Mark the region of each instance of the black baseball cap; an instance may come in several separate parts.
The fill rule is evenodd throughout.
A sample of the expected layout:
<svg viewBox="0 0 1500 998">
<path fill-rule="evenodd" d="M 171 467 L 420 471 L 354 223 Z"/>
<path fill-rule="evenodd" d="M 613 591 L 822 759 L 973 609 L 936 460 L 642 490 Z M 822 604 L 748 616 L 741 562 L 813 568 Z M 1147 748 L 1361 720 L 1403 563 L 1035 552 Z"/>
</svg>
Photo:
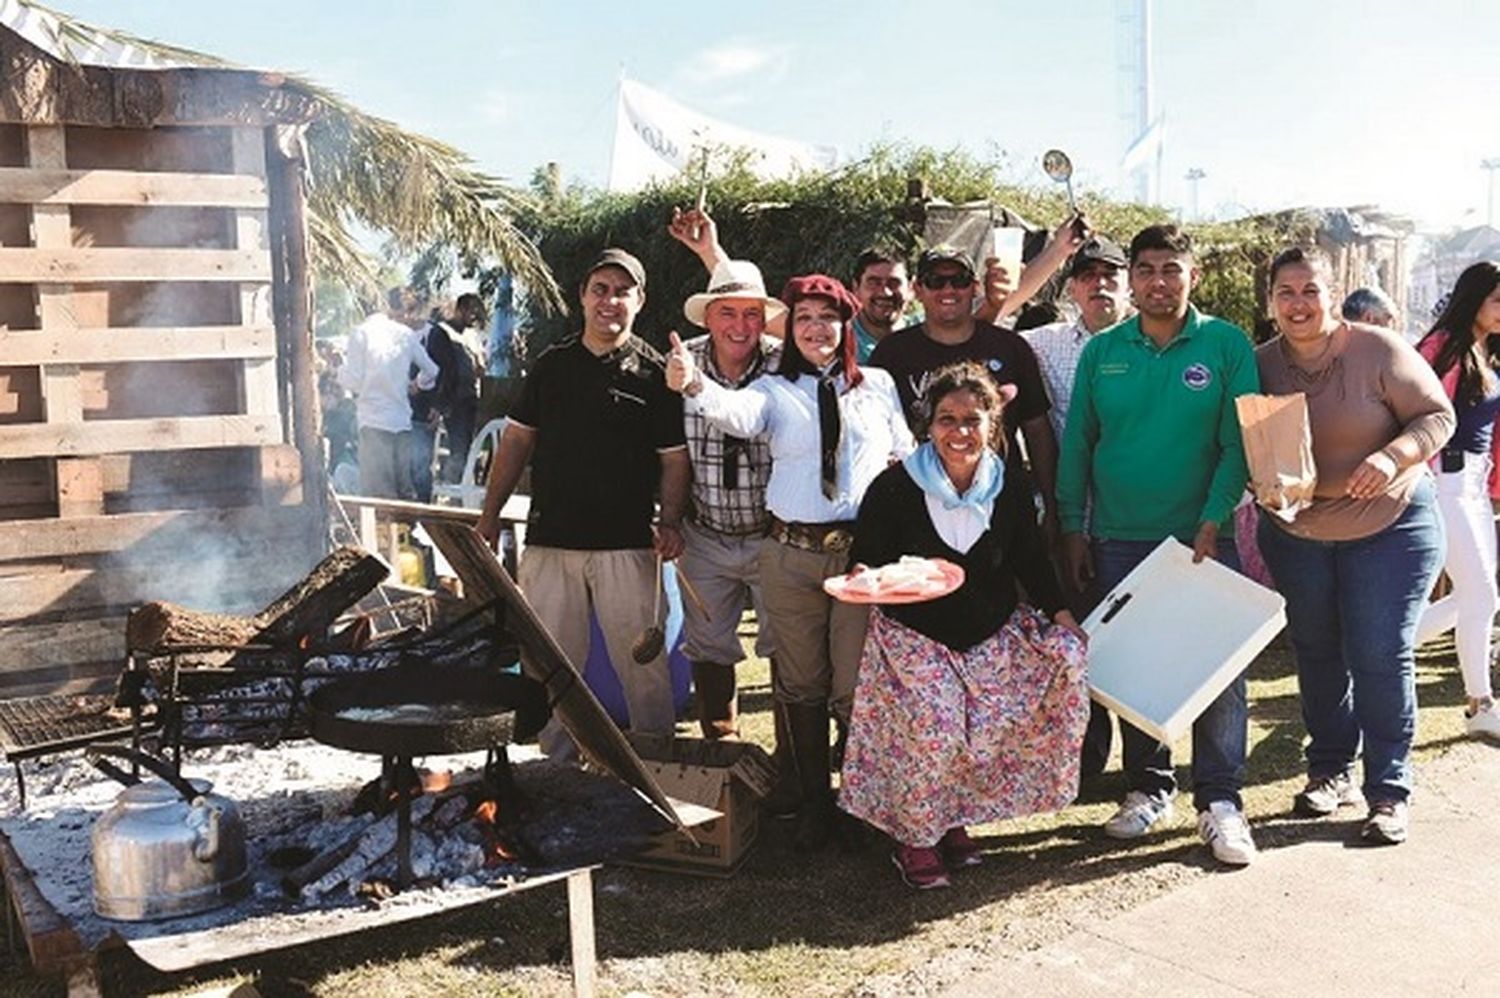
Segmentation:
<svg viewBox="0 0 1500 998">
<path fill-rule="evenodd" d="M 1093 263 L 1103 263 L 1122 269 L 1127 266 L 1128 260 L 1124 250 L 1114 242 L 1102 236 L 1094 236 L 1084 243 L 1074 254 L 1071 260 L 1068 272 L 1068 278 L 1075 277 L 1089 265 Z"/>
<path fill-rule="evenodd" d="M 646 285 L 645 269 L 637 257 L 618 247 L 604 249 L 588 268 L 584 274 L 583 283 L 595 272 L 604 267 L 613 266 L 624 270 L 643 292 Z"/>
<path fill-rule="evenodd" d="M 972 276 L 976 273 L 975 265 L 969 253 L 962 249 L 948 244 L 939 244 L 924 251 L 919 258 L 916 269 L 919 280 L 928 275 L 939 263 L 952 263 L 960 265 Z"/>
</svg>

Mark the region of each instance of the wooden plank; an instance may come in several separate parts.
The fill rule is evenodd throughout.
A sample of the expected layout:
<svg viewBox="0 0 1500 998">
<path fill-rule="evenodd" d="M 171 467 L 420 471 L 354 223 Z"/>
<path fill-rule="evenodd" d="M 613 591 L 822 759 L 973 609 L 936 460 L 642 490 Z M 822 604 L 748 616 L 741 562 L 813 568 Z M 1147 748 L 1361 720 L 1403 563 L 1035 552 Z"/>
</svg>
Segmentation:
<svg viewBox="0 0 1500 998">
<path fill-rule="evenodd" d="M 567 883 L 572 973 L 575 998 L 593 998 L 597 993 L 596 935 L 591 870 L 585 869 L 568 876 Z"/>
<path fill-rule="evenodd" d="M 26 248 L 0 248 L 0 283 L 49 283 L 168 281 L 251 281 L 268 282 L 272 279 L 269 254 L 263 251 L 207 249 L 109 247 L 52 249 Z"/>
<path fill-rule="evenodd" d="M 30 168 L 0 167 L 0 203 L 20 203 L 38 205 L 90 205 L 266 208 L 269 203 L 264 176 L 187 173 L 152 173 L 123 170 L 73 170 L 43 167 L 39 163 Z"/>
<path fill-rule="evenodd" d="M 56 480 L 58 517 L 73 517 L 104 514 L 104 476 L 101 461 L 96 458 L 59 458 L 56 462 Z"/>
<path fill-rule="evenodd" d="M 307 545 L 309 528 L 307 511 L 301 507 L 252 507 L 227 510 L 138 513 L 64 520 L 0 522 L 0 554 L 7 562 L 122 552 L 129 552 L 132 558 L 168 560 L 177 556 L 185 543 L 202 543 L 203 536 L 213 536 L 226 551 L 258 550 L 268 544 Z M 322 549 L 307 551 L 309 569 L 322 555 Z"/>
<path fill-rule="evenodd" d="M 48 364 L 43 369 L 43 392 L 46 424 L 61 425 L 77 424 L 83 422 L 83 391 L 80 376 L 80 366 L 76 364 Z M 7 444 L 7 456 L 32 456 L 11 449 Z"/>
<path fill-rule="evenodd" d="M 89 364 L 165 360 L 245 358 L 269 358 L 275 356 L 275 329 L 268 323 L 254 326 L 112 327 L 84 328 L 67 331 L 11 331 L 0 329 L 0 354 L 7 364 Z"/>
<path fill-rule="evenodd" d="M 126 649 L 125 636 L 125 615 L 121 613 L 102 618 L 58 623 L 32 624 L 21 623 L 0 625 L 0 672 L 19 672 L 56 666 L 70 666 L 78 663 L 114 660 L 123 663 Z"/>
<path fill-rule="evenodd" d="M 85 956 L 86 951 L 80 938 L 68 922 L 45 897 L 35 883 L 32 873 L 20 859 L 8 837 L 0 832 L 0 867 L 3 871 L 6 895 L 19 923 L 33 967 L 38 974 L 48 975 L 73 965 Z"/>
<path fill-rule="evenodd" d="M 257 361 L 244 364 L 242 388 L 243 411 L 249 414 L 280 414 L 278 366 L 274 361 Z M 264 129 L 252 127 L 231 129 L 232 161 L 235 173 L 264 178 L 266 169 Z M 243 208 L 235 211 L 236 249 L 265 252 L 270 263 L 266 238 L 266 210 Z M 244 325 L 261 325 L 271 321 L 270 287 L 243 283 L 240 287 L 240 322 Z"/>
<path fill-rule="evenodd" d="M 162 449 L 186 449 L 267 445 L 281 443 L 281 428 L 278 418 L 262 415 L 211 415 L 190 417 L 102 420 L 61 424 L 19 424 L 5 428 L 6 452 L 9 457 L 56 456 L 83 456 Z"/>
<path fill-rule="evenodd" d="M 126 611 L 142 603 L 159 600 L 214 609 L 205 604 L 205 588 L 200 582 L 209 572 L 218 577 L 212 582 L 218 605 L 259 609 L 282 593 L 311 567 L 304 553 L 272 548 L 262 553 L 224 557 L 212 565 L 197 563 L 175 573 L 162 570 L 161 566 L 102 566 L 30 575 L 0 576 L 0 618 L 18 622 L 46 616 L 85 612 Z"/>
<path fill-rule="evenodd" d="M 273 504 L 297 505 L 302 502 L 302 481 L 301 454 L 288 443 L 261 448 L 259 455 L 262 501 Z"/>
</svg>

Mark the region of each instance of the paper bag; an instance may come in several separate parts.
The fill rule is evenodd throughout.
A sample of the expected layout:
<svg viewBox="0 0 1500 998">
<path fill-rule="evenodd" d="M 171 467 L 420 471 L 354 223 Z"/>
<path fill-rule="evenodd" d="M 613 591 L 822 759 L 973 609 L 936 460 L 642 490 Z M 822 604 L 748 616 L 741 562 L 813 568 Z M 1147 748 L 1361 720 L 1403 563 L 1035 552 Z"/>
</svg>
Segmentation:
<svg viewBox="0 0 1500 998">
<path fill-rule="evenodd" d="M 1311 503 L 1317 482 L 1306 397 L 1301 392 L 1288 395 L 1242 395 L 1235 399 L 1250 476 L 1250 483 L 1257 504 L 1289 523 Z"/>
</svg>

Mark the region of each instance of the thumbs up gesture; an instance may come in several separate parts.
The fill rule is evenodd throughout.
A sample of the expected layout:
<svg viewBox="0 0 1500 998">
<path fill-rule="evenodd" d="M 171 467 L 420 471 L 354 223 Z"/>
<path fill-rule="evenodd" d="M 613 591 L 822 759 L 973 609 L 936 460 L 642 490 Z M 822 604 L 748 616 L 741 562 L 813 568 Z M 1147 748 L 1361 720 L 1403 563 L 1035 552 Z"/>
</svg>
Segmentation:
<svg viewBox="0 0 1500 998">
<path fill-rule="evenodd" d="M 668 387 L 677 392 L 690 396 L 697 394 L 698 384 L 698 372 L 693 357 L 674 330 L 669 335 L 670 348 L 666 366 L 666 379 Z"/>
</svg>

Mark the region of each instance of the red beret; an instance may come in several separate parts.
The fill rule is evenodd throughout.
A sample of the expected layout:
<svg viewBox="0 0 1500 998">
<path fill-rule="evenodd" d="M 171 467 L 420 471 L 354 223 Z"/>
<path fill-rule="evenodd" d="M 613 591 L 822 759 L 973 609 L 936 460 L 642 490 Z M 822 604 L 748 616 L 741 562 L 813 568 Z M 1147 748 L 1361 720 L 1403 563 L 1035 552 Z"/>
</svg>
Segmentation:
<svg viewBox="0 0 1500 998">
<path fill-rule="evenodd" d="M 793 277 L 787 281 L 781 293 L 781 299 L 790 312 L 798 301 L 813 297 L 819 297 L 830 300 L 840 312 L 843 321 L 848 322 L 858 311 L 858 301 L 841 281 L 824 274 L 810 274 Z"/>
</svg>

